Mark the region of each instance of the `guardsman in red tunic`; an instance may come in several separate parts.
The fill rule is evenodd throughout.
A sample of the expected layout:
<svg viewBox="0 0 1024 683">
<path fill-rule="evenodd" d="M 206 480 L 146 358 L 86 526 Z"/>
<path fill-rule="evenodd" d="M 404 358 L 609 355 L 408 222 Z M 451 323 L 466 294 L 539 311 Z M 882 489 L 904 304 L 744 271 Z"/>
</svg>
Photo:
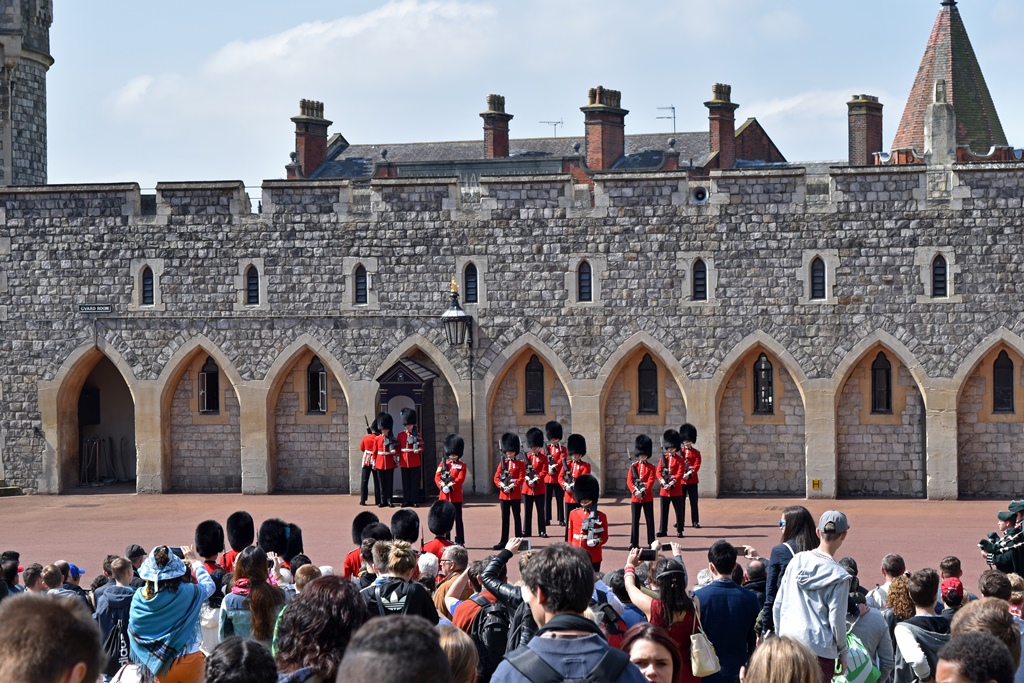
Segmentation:
<svg viewBox="0 0 1024 683">
<path fill-rule="evenodd" d="M 455 507 L 450 501 L 438 500 L 431 505 L 428 514 L 427 527 L 435 537 L 421 546 L 421 553 L 430 553 L 435 555 L 440 563 L 445 548 L 454 544 L 448 538 L 455 520 Z M 439 574 L 439 581 L 443 579 L 443 575 Z"/>
<path fill-rule="evenodd" d="M 420 478 L 421 458 L 424 450 L 423 443 L 418 434 L 417 427 L 417 412 L 411 408 L 403 408 L 400 413 L 400 418 L 405 429 L 397 435 L 399 447 L 403 494 L 402 507 L 412 506 L 417 507 L 420 484 Z"/>
<path fill-rule="evenodd" d="M 661 514 L 658 535 L 663 537 L 668 535 L 667 529 L 670 503 L 675 511 L 677 537 L 682 538 L 684 527 L 682 520 L 683 511 L 683 487 L 684 461 L 680 452 L 681 440 L 679 433 L 671 429 L 664 432 L 663 440 L 664 454 L 657 468 L 658 483 L 661 487 Z"/>
<path fill-rule="evenodd" d="M 579 506 L 577 498 L 574 494 L 574 484 L 576 479 L 585 474 L 591 474 L 591 465 L 581 460 L 586 454 L 587 449 L 585 437 L 579 434 L 570 434 L 567 441 L 567 459 L 563 464 L 562 472 L 560 474 L 560 485 L 564 492 L 564 504 L 566 520 L 572 511 Z"/>
<path fill-rule="evenodd" d="M 514 518 L 515 530 L 515 537 L 522 537 L 521 512 L 521 491 L 525 475 L 525 464 L 517 458 L 521 450 L 521 444 L 518 436 L 511 433 L 504 433 L 500 439 L 499 446 L 503 456 L 497 467 L 494 477 L 494 483 L 498 487 L 502 518 L 501 540 L 492 549 L 497 550 L 502 550 L 508 541 L 509 527 L 509 518 L 510 512 Z"/>
<path fill-rule="evenodd" d="M 647 548 L 655 541 L 653 494 L 656 475 L 656 468 L 649 461 L 653 451 L 653 444 L 651 438 L 644 434 L 636 436 L 633 454 L 636 459 L 629 467 L 627 475 L 627 488 L 631 494 L 631 509 L 632 517 L 631 526 L 630 549 L 639 547 L 639 525 L 641 510 L 645 518 L 647 529 Z"/>
<path fill-rule="evenodd" d="M 537 524 L 540 537 L 547 538 L 546 527 L 546 510 L 545 512 L 547 459 L 544 451 L 544 434 L 539 428 L 532 428 L 526 432 L 525 476 L 522 491 L 525 509 L 525 536 L 529 538 L 532 534 L 532 514 L 535 508 L 537 512 Z"/>
<path fill-rule="evenodd" d="M 439 490 L 439 500 L 448 500 L 455 506 L 455 544 L 465 545 L 464 527 L 462 514 L 463 498 L 463 485 L 466 478 L 467 470 L 465 464 L 461 462 L 464 451 L 464 441 L 462 437 L 456 434 L 449 434 L 445 439 L 443 448 L 444 452 L 444 459 L 438 467 L 435 473 L 435 483 Z"/>
<path fill-rule="evenodd" d="M 680 436 L 682 440 L 682 454 L 684 462 L 682 480 L 684 487 L 684 496 L 689 499 L 692 524 L 693 528 L 701 528 L 698 507 L 698 474 L 701 464 L 701 456 L 700 451 L 693 447 L 697 437 L 697 430 L 692 424 L 686 423 L 680 427 Z M 685 505 L 684 503 L 681 526 L 685 526 Z"/>
<path fill-rule="evenodd" d="M 367 505 L 369 481 L 372 475 L 375 500 L 375 504 L 380 506 L 381 500 L 381 491 L 378 476 L 374 466 L 374 454 L 376 439 L 380 432 L 377 426 L 377 419 L 367 426 L 367 433 L 362 439 L 360 447 L 362 462 L 362 472 L 360 494 L 360 505 Z"/>
<path fill-rule="evenodd" d="M 389 413 L 383 412 L 378 415 L 377 422 L 380 433 L 376 438 L 374 452 L 374 466 L 377 471 L 381 487 L 381 501 L 377 507 L 395 507 L 392 500 L 394 471 L 399 461 L 398 440 L 391 434 L 394 424 L 393 417 Z"/>
<path fill-rule="evenodd" d="M 362 569 L 361 543 L 363 531 L 372 524 L 379 522 L 377 515 L 369 511 L 363 511 L 356 515 L 352 523 L 352 540 L 355 545 L 355 549 L 349 552 L 346 556 L 343 563 L 343 577 L 352 580 L 358 577 Z"/>
<path fill-rule="evenodd" d="M 570 513 L 568 524 L 569 535 L 568 544 L 586 549 L 591 558 L 594 570 L 599 572 L 602 559 L 602 547 L 608 540 L 608 523 L 606 515 L 598 510 L 597 505 L 600 491 L 599 482 L 592 474 L 580 475 L 576 482 L 576 494 L 580 506 Z"/>
<path fill-rule="evenodd" d="M 567 449 L 561 442 L 563 435 L 562 425 L 556 421 L 549 421 L 545 426 L 545 435 L 548 441 L 546 448 L 546 453 L 548 464 L 545 480 L 547 493 L 546 498 L 546 512 L 545 521 L 547 526 L 551 526 L 553 510 L 557 511 L 557 517 L 559 525 L 566 526 L 564 514 L 564 492 L 560 482 L 563 465 L 567 457 Z"/>
</svg>

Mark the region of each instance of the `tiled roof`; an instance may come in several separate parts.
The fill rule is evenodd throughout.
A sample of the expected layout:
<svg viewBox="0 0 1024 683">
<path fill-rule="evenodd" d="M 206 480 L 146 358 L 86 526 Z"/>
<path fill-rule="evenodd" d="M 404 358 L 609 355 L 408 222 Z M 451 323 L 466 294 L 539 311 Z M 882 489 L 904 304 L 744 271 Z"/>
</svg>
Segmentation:
<svg viewBox="0 0 1024 683">
<path fill-rule="evenodd" d="M 945 79 L 948 104 L 952 104 L 956 117 L 958 146 L 968 145 L 975 153 L 985 153 L 993 146 L 1006 146 L 1007 142 L 993 102 L 958 9 L 952 0 L 945 0 L 934 25 L 891 149 L 915 148 L 919 154 L 924 154 L 924 124 L 927 106 L 934 101 L 934 84 L 939 79 Z"/>
</svg>

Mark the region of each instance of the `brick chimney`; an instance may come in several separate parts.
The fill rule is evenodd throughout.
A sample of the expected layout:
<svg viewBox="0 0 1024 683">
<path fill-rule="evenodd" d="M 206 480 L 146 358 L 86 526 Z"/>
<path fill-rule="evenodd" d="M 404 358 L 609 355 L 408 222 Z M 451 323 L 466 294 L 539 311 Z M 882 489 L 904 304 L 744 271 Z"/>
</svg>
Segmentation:
<svg viewBox="0 0 1024 683">
<path fill-rule="evenodd" d="M 882 113 L 883 105 L 879 102 L 877 97 L 864 94 L 853 95 L 848 104 L 849 165 L 854 166 L 866 166 L 875 165 L 875 154 L 882 151 L 883 119 Z"/>
<path fill-rule="evenodd" d="M 709 111 L 710 139 L 710 152 L 718 154 L 716 167 L 720 169 L 728 169 L 733 167 L 735 162 L 735 111 L 739 105 L 731 102 L 731 85 L 716 83 L 713 86 L 713 99 L 704 103 Z"/>
<path fill-rule="evenodd" d="M 514 116 L 505 112 L 505 97 L 491 93 L 487 98 L 487 111 L 480 114 L 484 121 L 484 144 L 485 158 L 489 159 L 509 157 L 509 122 Z"/>
<path fill-rule="evenodd" d="M 588 105 L 580 109 L 585 115 L 586 165 L 593 170 L 605 170 L 610 168 L 624 156 L 625 144 L 624 135 L 624 118 L 629 112 L 621 108 L 621 92 L 598 87 L 588 90 Z"/>
<path fill-rule="evenodd" d="M 296 135 L 295 150 L 297 155 L 296 162 L 300 177 L 309 177 L 324 161 L 327 148 L 327 131 L 332 122 L 323 118 L 324 106 L 322 102 L 303 99 L 300 102 L 300 114 L 292 119 L 296 126 Z"/>
</svg>

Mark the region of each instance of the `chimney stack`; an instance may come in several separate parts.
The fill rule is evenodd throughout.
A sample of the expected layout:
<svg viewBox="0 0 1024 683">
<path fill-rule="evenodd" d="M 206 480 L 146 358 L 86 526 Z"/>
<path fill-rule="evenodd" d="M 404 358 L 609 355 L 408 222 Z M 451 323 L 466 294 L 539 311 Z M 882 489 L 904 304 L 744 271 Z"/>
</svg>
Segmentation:
<svg viewBox="0 0 1024 683">
<path fill-rule="evenodd" d="M 327 129 L 333 123 L 323 118 L 324 106 L 322 102 L 303 99 L 300 102 L 300 114 L 292 119 L 296 126 L 295 137 L 296 135 L 295 149 L 297 156 L 296 161 L 300 177 L 308 177 L 322 164 L 325 159 L 327 147 Z"/>
<path fill-rule="evenodd" d="M 731 85 L 716 83 L 713 86 L 713 96 L 711 100 L 704 103 L 709 111 L 710 139 L 710 152 L 718 153 L 717 168 L 722 169 L 728 169 L 733 167 L 735 162 L 735 112 L 739 105 L 731 102 Z"/>
<path fill-rule="evenodd" d="M 514 116 L 505 112 L 505 97 L 491 93 L 487 97 L 487 111 L 480 114 L 484 121 L 484 136 L 485 158 L 490 159 L 509 157 L 509 122 Z"/>
<path fill-rule="evenodd" d="M 927 108 L 924 123 L 924 156 L 926 164 L 948 166 L 957 161 L 957 127 L 955 110 L 952 105 L 948 103 L 946 83 L 944 79 L 935 80 L 933 88 L 933 101 Z"/>
<path fill-rule="evenodd" d="M 598 87 L 588 90 L 588 105 L 580 109 L 585 115 L 586 165 L 593 170 L 604 170 L 609 169 L 624 156 L 625 147 L 624 130 L 624 118 L 629 112 L 621 108 L 621 92 Z"/>
<path fill-rule="evenodd" d="M 875 154 L 882 151 L 883 105 L 879 103 L 877 97 L 864 94 L 853 95 L 848 104 L 849 165 L 854 166 L 868 166 L 875 165 Z"/>
</svg>

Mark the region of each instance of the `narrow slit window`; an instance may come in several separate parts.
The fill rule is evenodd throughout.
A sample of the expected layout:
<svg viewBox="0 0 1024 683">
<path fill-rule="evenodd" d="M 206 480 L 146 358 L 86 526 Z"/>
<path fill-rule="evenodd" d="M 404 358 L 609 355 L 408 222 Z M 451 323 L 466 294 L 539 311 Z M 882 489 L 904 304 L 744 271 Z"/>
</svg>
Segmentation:
<svg viewBox="0 0 1024 683">
<path fill-rule="evenodd" d="M 141 276 L 141 283 L 142 289 L 141 304 L 146 306 L 153 305 L 155 300 L 154 285 L 154 275 L 152 269 L 147 266 L 143 270 Z"/>
<path fill-rule="evenodd" d="M 471 263 L 466 266 L 464 277 L 464 303 L 478 303 L 478 274 L 476 266 Z"/>
<path fill-rule="evenodd" d="M 762 353 L 755 364 L 754 369 L 754 414 L 774 414 L 773 367 L 766 354 Z"/>
<path fill-rule="evenodd" d="M 707 288 L 707 267 L 703 260 L 697 259 L 694 264 L 693 268 L 692 289 L 692 299 L 696 301 L 706 301 L 708 293 Z"/>
<path fill-rule="evenodd" d="M 811 293 L 810 298 L 814 300 L 822 300 L 826 298 L 826 270 L 824 262 L 820 257 L 815 257 L 810 266 L 811 274 Z"/>
<path fill-rule="evenodd" d="M 638 409 L 638 414 L 658 414 L 658 377 L 657 366 L 649 354 L 645 354 L 638 367 L 638 392 L 639 396 Z"/>
<path fill-rule="evenodd" d="M 872 398 L 872 414 L 892 414 L 892 367 L 884 352 L 879 352 L 872 364 L 872 382 L 871 386 Z"/>
<path fill-rule="evenodd" d="M 368 303 L 368 281 L 367 272 L 364 266 L 360 265 L 356 269 L 354 275 L 354 304 L 359 305 L 364 305 Z"/>
<path fill-rule="evenodd" d="M 209 414 L 219 414 L 219 368 L 214 360 L 209 355 L 199 374 L 199 395 L 198 405 L 200 413 Z"/>
<path fill-rule="evenodd" d="M 593 301 L 592 270 L 590 265 L 587 261 L 583 261 L 579 266 L 577 275 L 578 293 L 578 301 L 585 302 Z"/>
<path fill-rule="evenodd" d="M 259 280 L 260 276 L 258 270 L 255 266 L 251 265 L 246 269 L 246 305 L 258 305 L 260 302 L 260 284 Z"/>
<path fill-rule="evenodd" d="M 525 369 L 525 385 L 526 401 L 525 410 L 527 414 L 545 414 L 544 368 L 538 357 L 533 354 Z"/>
<path fill-rule="evenodd" d="M 1015 413 L 1014 398 L 1014 364 L 1004 349 L 998 355 L 993 364 L 993 413 Z"/>
<path fill-rule="evenodd" d="M 940 254 L 935 257 L 932 263 L 932 294 L 933 298 L 946 298 L 948 295 L 948 275 L 946 259 Z"/>
<path fill-rule="evenodd" d="M 323 414 L 327 412 L 327 375 L 324 366 L 318 357 L 314 357 L 307 368 L 307 381 L 308 413 L 315 414 Z"/>
</svg>

